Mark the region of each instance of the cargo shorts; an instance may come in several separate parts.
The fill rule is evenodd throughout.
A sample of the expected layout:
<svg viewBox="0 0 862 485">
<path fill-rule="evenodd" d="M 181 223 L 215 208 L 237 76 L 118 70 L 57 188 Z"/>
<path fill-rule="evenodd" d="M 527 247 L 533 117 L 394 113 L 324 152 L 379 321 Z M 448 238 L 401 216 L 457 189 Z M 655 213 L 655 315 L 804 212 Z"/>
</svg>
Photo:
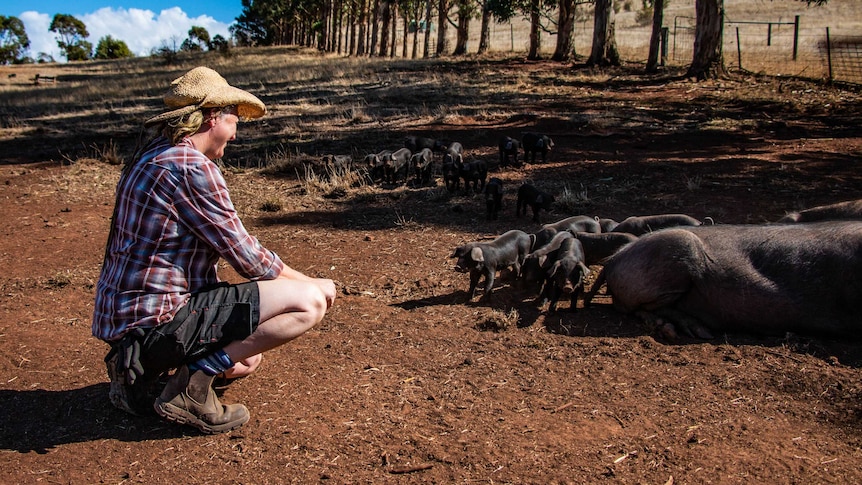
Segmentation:
<svg viewBox="0 0 862 485">
<path fill-rule="evenodd" d="M 141 363 L 146 373 L 160 374 L 170 369 L 192 363 L 222 348 L 232 341 L 242 340 L 254 333 L 260 322 L 260 300 L 257 282 L 247 282 L 239 284 L 231 284 L 223 283 L 205 290 L 192 294 L 187 303 L 175 315 L 172 321 L 149 330 L 142 343 Z"/>
</svg>

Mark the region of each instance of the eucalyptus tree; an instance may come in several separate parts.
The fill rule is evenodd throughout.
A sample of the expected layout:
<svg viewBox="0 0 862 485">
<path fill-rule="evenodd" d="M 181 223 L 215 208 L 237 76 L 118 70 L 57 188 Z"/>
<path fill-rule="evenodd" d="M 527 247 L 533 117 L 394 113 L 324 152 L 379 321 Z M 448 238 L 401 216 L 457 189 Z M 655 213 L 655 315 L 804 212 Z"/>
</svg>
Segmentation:
<svg viewBox="0 0 862 485">
<path fill-rule="evenodd" d="M 407 51 L 408 33 L 413 33 L 412 46 L 410 58 L 416 59 L 418 55 L 418 36 L 422 22 L 420 16 L 422 14 L 424 3 L 420 0 L 400 0 L 401 11 L 404 19 L 405 28 L 404 37 L 404 57 L 408 58 Z"/>
<path fill-rule="evenodd" d="M 482 54 L 487 52 L 490 46 L 490 25 L 492 18 L 492 13 L 488 6 L 488 0 L 480 0 L 481 16 L 479 43 L 477 54 Z"/>
<path fill-rule="evenodd" d="M 701 80 L 721 77 L 727 75 L 722 52 L 724 13 L 724 0 L 695 0 L 696 20 L 694 49 L 692 62 L 685 76 Z M 798 0 L 806 3 L 810 6 L 820 6 L 826 4 L 828 0 Z"/>
<path fill-rule="evenodd" d="M 358 18 L 354 23 L 357 24 L 356 46 L 355 50 L 351 48 L 351 52 L 357 55 L 364 55 L 366 52 L 366 27 L 368 15 L 368 0 L 354 0 L 354 2 L 357 6 L 358 12 Z M 352 34 L 350 39 L 353 39 Z M 353 29 L 353 24 L 351 26 Z"/>
<path fill-rule="evenodd" d="M 424 48 L 423 51 L 423 58 L 428 58 L 430 54 L 430 46 L 431 30 L 432 22 L 431 24 L 432 12 L 432 0 L 426 0 L 426 11 L 425 18 L 426 22 L 423 43 Z"/>
<path fill-rule="evenodd" d="M 467 54 L 469 34 L 469 22 L 476 16 L 479 6 L 475 0 L 455 0 L 458 8 L 457 24 L 452 24 L 456 29 L 456 44 L 452 54 L 458 56 Z"/>
<path fill-rule="evenodd" d="M 531 60 L 536 60 L 540 58 L 541 44 L 541 31 L 551 32 L 543 23 L 543 19 L 547 20 L 549 12 L 558 6 L 555 0 L 487 0 L 486 8 L 490 9 L 493 17 L 502 22 L 509 22 L 519 12 L 530 20 L 529 48 L 527 58 Z"/>
<path fill-rule="evenodd" d="M 243 8 L 235 23 L 228 28 L 239 45 L 247 46 L 264 45 L 280 45 L 285 40 L 283 19 L 287 16 L 286 6 L 283 2 L 270 0 L 242 0 Z"/>
<path fill-rule="evenodd" d="M 24 24 L 19 18 L 12 16 L 0 16 L 0 64 L 6 64 L 20 62 L 24 60 L 25 54 L 29 48 L 30 42 Z"/>
<path fill-rule="evenodd" d="M 184 51 L 201 51 L 208 50 L 211 42 L 209 33 L 204 27 L 198 26 L 192 26 L 188 32 L 188 38 L 182 42 L 180 49 Z"/>
<path fill-rule="evenodd" d="M 701 80 L 720 77 L 726 74 L 722 51 L 723 35 L 724 0 L 696 0 L 695 4 L 696 16 L 696 23 L 693 59 L 686 76 Z"/>
<path fill-rule="evenodd" d="M 615 36 L 615 14 L 613 6 L 613 0 L 595 0 L 594 21 L 594 28 L 591 53 L 587 61 L 587 66 L 616 66 L 620 65 L 620 56 L 616 45 Z"/>
<path fill-rule="evenodd" d="M 558 8 L 557 29 L 557 40 L 554 54 L 552 56 L 552 60 L 562 62 L 571 60 L 575 56 L 574 31 L 578 12 L 577 7 L 581 5 L 593 3 L 593 0 L 559 0 Z"/>
<path fill-rule="evenodd" d="M 380 24 L 381 22 L 380 36 L 379 57 L 386 57 L 391 24 L 392 6 L 393 0 L 383 0 L 380 5 Z"/>
<path fill-rule="evenodd" d="M 435 56 L 445 55 L 448 50 L 448 41 L 447 36 L 449 20 L 448 19 L 448 13 L 450 8 L 450 4 L 449 0 L 438 0 L 438 30 Z"/>
<path fill-rule="evenodd" d="M 101 38 L 98 42 L 95 50 L 94 57 L 96 59 L 118 59 L 135 57 L 124 41 L 116 39 L 109 35 L 108 35 Z"/>
<path fill-rule="evenodd" d="M 49 27 L 49 30 L 57 34 L 57 44 L 68 61 L 72 61 L 87 60 L 91 58 L 93 47 L 91 42 L 85 40 L 89 35 L 86 26 L 84 22 L 69 14 L 55 14 Z"/>
<path fill-rule="evenodd" d="M 379 29 L 378 20 L 382 6 L 379 0 L 370 0 L 373 1 L 371 11 L 372 15 L 371 24 L 370 41 L 368 51 L 369 55 L 374 56 L 377 49 Z"/>
</svg>

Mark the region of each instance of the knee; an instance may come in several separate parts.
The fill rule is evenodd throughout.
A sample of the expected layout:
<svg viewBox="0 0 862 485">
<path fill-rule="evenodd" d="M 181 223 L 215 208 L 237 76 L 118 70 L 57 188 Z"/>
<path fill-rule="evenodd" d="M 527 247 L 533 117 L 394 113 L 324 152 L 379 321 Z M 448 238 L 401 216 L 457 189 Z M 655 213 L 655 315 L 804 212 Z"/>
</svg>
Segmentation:
<svg viewBox="0 0 862 485">
<path fill-rule="evenodd" d="M 303 325 L 306 329 L 310 329 L 318 323 L 324 318 L 327 308 L 327 304 L 325 294 L 317 285 L 309 283 L 303 287 L 299 294 L 295 294 L 296 302 L 298 306 L 295 316 L 301 320 Z"/>
</svg>

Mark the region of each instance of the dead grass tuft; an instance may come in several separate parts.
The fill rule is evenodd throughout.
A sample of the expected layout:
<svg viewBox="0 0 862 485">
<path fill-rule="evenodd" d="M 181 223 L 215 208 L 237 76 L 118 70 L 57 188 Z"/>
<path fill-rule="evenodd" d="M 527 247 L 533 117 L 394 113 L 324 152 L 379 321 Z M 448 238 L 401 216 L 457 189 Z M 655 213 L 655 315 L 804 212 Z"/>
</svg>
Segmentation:
<svg viewBox="0 0 862 485">
<path fill-rule="evenodd" d="M 579 213 L 585 208 L 591 206 L 591 202 L 587 189 L 583 184 L 579 184 L 579 188 L 575 189 L 571 189 L 568 185 L 564 186 L 562 193 L 556 198 L 556 204 L 557 208 L 564 212 L 571 213 Z"/>
<path fill-rule="evenodd" d="M 520 317 L 518 310 L 513 308 L 506 312 L 494 309 L 488 311 L 485 315 L 481 315 L 476 325 L 477 330 L 500 332 L 516 326 Z"/>
</svg>

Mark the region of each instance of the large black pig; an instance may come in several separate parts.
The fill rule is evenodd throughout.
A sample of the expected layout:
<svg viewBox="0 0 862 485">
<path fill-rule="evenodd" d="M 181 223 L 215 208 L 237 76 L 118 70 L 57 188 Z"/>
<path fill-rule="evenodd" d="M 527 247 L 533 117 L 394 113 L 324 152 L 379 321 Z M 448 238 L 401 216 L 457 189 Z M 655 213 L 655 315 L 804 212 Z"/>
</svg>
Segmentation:
<svg viewBox="0 0 862 485">
<path fill-rule="evenodd" d="M 777 222 L 782 223 L 802 223 L 829 220 L 862 220 L 862 200 L 852 200 L 831 204 L 818 206 L 807 209 L 801 211 L 788 213 Z"/>
<path fill-rule="evenodd" d="M 678 331 L 708 339 L 712 332 L 736 331 L 782 335 L 787 332 L 829 335 L 844 338 L 859 337 L 862 329 L 862 221 L 830 221 L 806 224 L 768 225 L 722 225 L 667 229 L 643 236 L 621 250 L 608 260 L 585 300 L 589 301 L 604 281 L 616 308 L 627 313 L 636 313 L 669 337 L 675 337 Z"/>
</svg>

